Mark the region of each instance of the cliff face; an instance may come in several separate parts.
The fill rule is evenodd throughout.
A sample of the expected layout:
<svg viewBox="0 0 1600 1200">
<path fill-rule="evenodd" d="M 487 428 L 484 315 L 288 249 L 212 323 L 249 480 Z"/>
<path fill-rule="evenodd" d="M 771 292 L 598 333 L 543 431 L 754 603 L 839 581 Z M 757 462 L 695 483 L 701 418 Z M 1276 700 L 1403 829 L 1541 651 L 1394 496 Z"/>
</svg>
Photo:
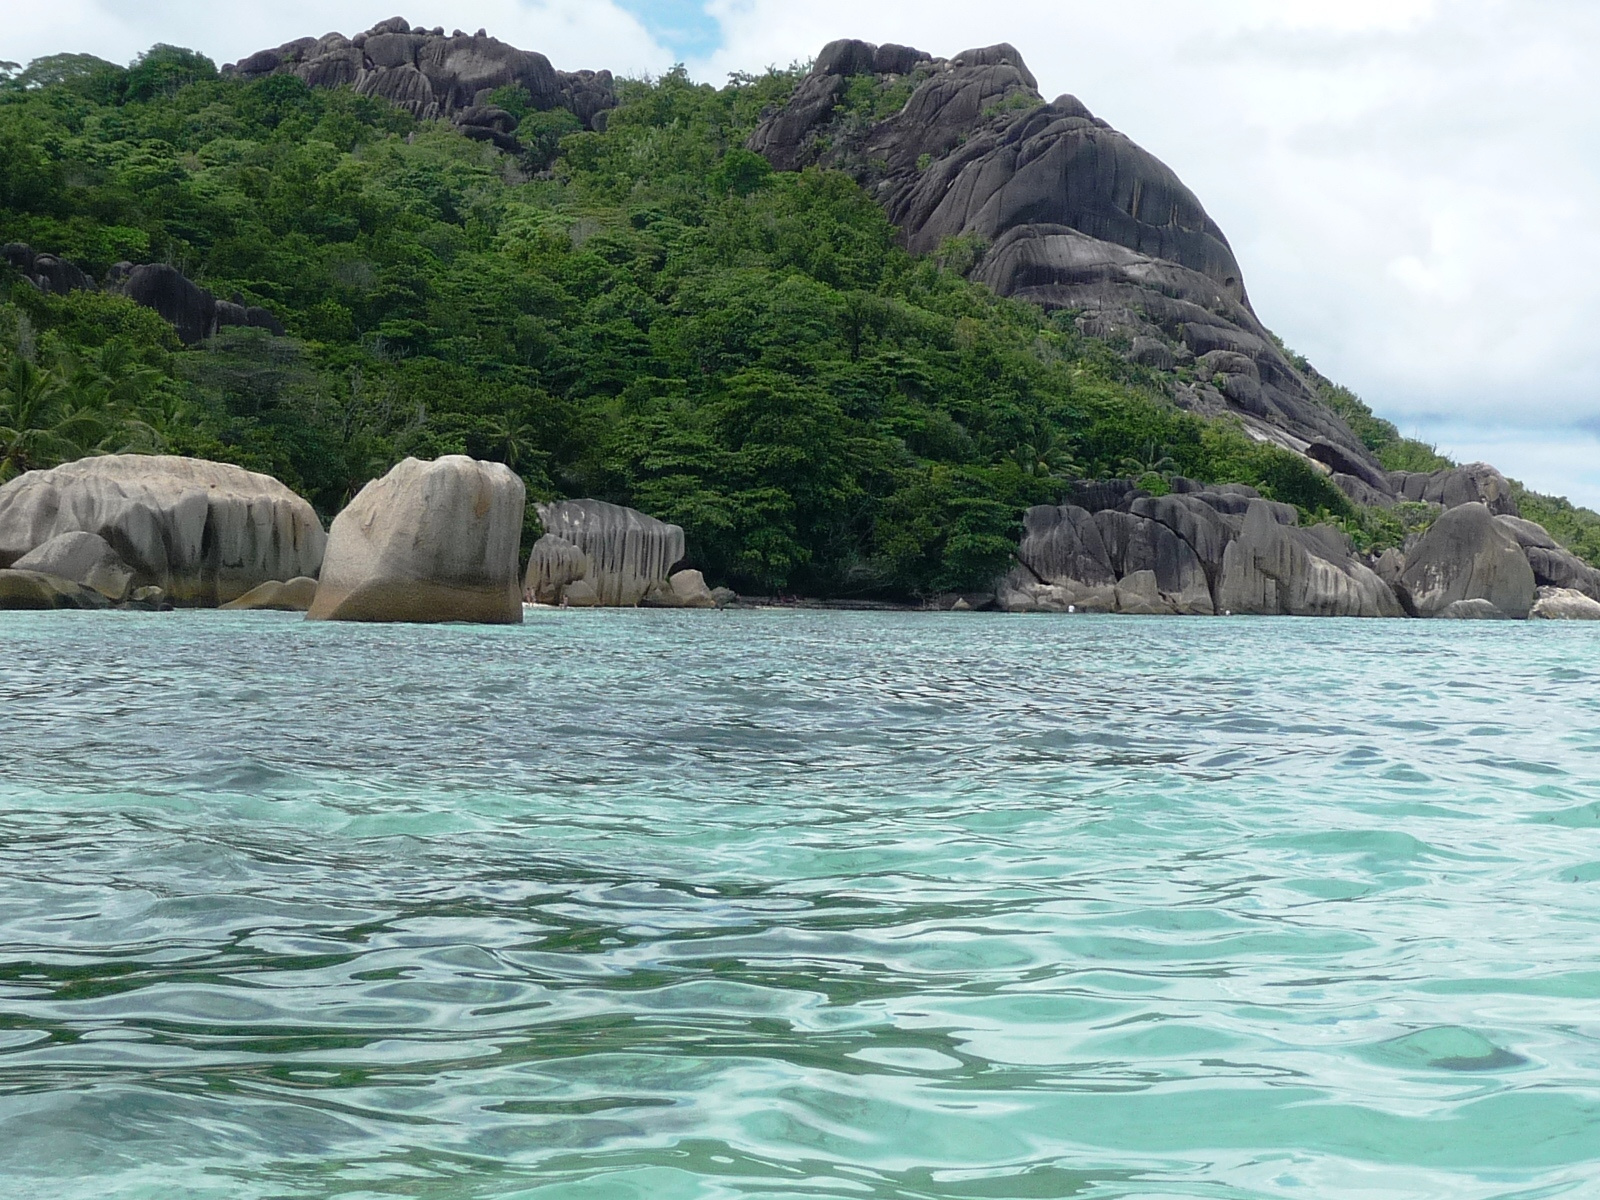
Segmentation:
<svg viewBox="0 0 1600 1200">
<path fill-rule="evenodd" d="M 1077 312 L 1081 330 L 1125 347 L 1129 357 L 1152 367 L 1193 366 L 1195 381 L 1176 388 L 1177 403 L 1208 415 L 1235 412 L 1255 435 L 1305 454 L 1389 497 L 1393 488 L 1350 428 L 1318 400 L 1314 384 L 1289 361 L 1251 309 L 1240 268 L 1225 236 L 1194 195 L 1169 168 L 1066 94 L 1047 104 L 1018 52 L 1006 43 L 941 59 L 914 48 L 839 40 L 826 47 L 787 105 L 767 117 L 748 143 L 781 170 L 821 164 L 849 171 L 878 199 L 912 251 L 935 252 L 948 238 L 971 237 L 983 247 L 972 277 L 1004 295 Z"/>
</svg>

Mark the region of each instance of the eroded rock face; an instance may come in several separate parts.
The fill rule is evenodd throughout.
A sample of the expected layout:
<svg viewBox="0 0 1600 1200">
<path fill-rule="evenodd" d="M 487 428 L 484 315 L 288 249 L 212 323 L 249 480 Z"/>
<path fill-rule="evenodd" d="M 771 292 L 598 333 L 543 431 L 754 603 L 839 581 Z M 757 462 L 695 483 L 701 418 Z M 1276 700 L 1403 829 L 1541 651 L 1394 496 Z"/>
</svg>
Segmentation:
<svg viewBox="0 0 1600 1200">
<path fill-rule="evenodd" d="M 590 570 L 589 558 L 577 545 L 557 535 L 546 533 L 533 545 L 524 579 L 523 597 L 526 602 L 559 606 L 566 598 L 566 593 L 574 584 L 586 579 Z M 592 586 L 586 595 L 582 589 L 578 591 L 579 601 L 592 603 Z"/>
<path fill-rule="evenodd" d="M 428 462 L 408 457 L 380 479 L 368 483 L 331 525 L 324 565 L 308 619 L 380 622 L 428 622 L 521 623 L 522 608 L 518 574 L 518 553 L 525 501 L 524 483 L 505 466 L 453 454 Z"/>
<path fill-rule="evenodd" d="M 1498 522 L 1485 503 L 1471 502 L 1446 510 L 1433 524 L 1406 557 L 1406 565 L 1400 581 L 1419 616 L 1439 616 L 1457 601 L 1484 600 L 1512 619 L 1526 619 L 1536 599 L 1536 581 L 1528 559 L 1514 535 Z"/>
<path fill-rule="evenodd" d="M 657 520 L 636 510 L 598 500 L 582 499 L 538 505 L 538 511 L 547 533 L 580 549 L 590 565 L 582 580 L 592 588 L 598 605 L 609 607 L 637 607 L 654 584 L 666 584 L 674 568 L 685 556 L 685 541 L 682 527 Z M 568 594 L 567 603 L 578 603 Z"/>
<path fill-rule="evenodd" d="M 92 588 L 112 601 L 120 601 L 126 598 L 132 588 L 134 573 L 105 540 L 96 533 L 74 531 L 58 535 L 18 559 L 13 565 L 14 569 L 40 572 Z"/>
<path fill-rule="evenodd" d="M 1238 262 L 1221 230 L 1175 173 L 1068 94 L 1046 103 L 1019 53 L 1007 43 L 944 58 L 903 47 L 840 40 L 827 46 L 786 105 L 763 121 L 747 143 L 780 169 L 792 170 L 819 163 L 848 170 L 878 199 L 912 251 L 934 252 L 950 238 L 965 237 L 984 246 L 971 276 L 1001 294 L 1078 312 L 1080 329 L 1096 337 L 1129 339 L 1140 362 L 1196 363 L 1196 382 L 1180 390 L 1179 401 L 1200 412 L 1235 412 L 1257 434 L 1304 454 L 1320 444 L 1339 470 L 1385 496 L 1391 487 L 1372 456 L 1340 418 L 1319 402 L 1313 381 L 1287 358 L 1251 309 Z M 902 110 L 880 120 L 863 119 L 839 106 L 852 80 L 868 76 L 881 94 L 912 85 Z"/>
<path fill-rule="evenodd" d="M 1600 602 L 1600 573 L 1559 544 L 1543 527 L 1535 522 L 1512 516 L 1498 516 L 1496 520 L 1521 546 L 1534 573 L 1535 580 L 1541 589 L 1551 588 L 1574 591 Z"/>
<path fill-rule="evenodd" d="M 716 599 L 700 571 L 691 569 L 674 572 L 666 582 L 653 585 L 640 603 L 647 607 L 680 608 L 718 608 Z"/>
<path fill-rule="evenodd" d="M 265 581 L 317 574 L 327 538 L 311 505 L 275 479 L 231 465 L 174 456 L 112 455 L 84 459 L 48 470 L 27 472 L 0 488 L 0 566 L 10 566 L 60 535 L 80 532 L 98 535 L 133 573 L 132 587 L 158 586 L 175 605 L 213 606 L 230 601 Z"/>
<path fill-rule="evenodd" d="M 484 29 L 470 35 L 458 30 L 447 35 L 442 28 L 424 29 L 393 17 L 352 38 L 333 32 L 318 38 L 303 38 L 252 55 L 221 70 L 224 75 L 250 80 L 276 74 L 294 74 L 316 89 L 349 86 L 359 94 L 377 96 L 410 111 L 418 120 L 451 119 L 465 132 L 513 151 L 522 149 L 512 136 L 518 122 L 509 112 L 486 120 L 482 111 L 491 93 L 501 87 L 523 87 L 537 110 L 568 109 L 590 128 L 603 128 L 603 114 L 616 106 L 614 83 L 610 71 L 557 72 L 542 53 L 522 50 L 487 35 Z"/>
<path fill-rule="evenodd" d="M 23 243 L 10 243 L 0 248 L 0 257 L 43 293 L 59 295 L 76 290 L 89 290 L 94 288 L 94 282 L 76 265 L 53 254 L 36 252 L 31 246 Z"/>
<path fill-rule="evenodd" d="M 1226 549 L 1216 600 L 1219 610 L 1239 614 L 1356 617 L 1397 617 L 1405 615 L 1393 591 L 1373 571 L 1354 559 L 1329 531 L 1291 527 L 1279 523 L 1264 501 L 1253 501 L 1243 520 L 1238 537 Z"/>
</svg>

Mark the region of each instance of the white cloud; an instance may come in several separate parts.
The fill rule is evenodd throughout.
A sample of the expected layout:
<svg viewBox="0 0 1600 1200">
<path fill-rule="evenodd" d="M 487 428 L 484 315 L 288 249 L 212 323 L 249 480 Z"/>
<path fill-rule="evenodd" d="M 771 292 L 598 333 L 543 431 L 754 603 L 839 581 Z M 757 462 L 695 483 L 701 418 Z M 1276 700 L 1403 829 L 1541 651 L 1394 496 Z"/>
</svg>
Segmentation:
<svg viewBox="0 0 1600 1200">
<path fill-rule="evenodd" d="M 87 52 L 121 63 L 160 41 L 200 50 L 221 64 L 294 39 L 336 31 L 351 35 L 393 15 L 402 15 L 416 25 L 473 31 L 481 27 L 506 42 L 545 53 L 559 69 L 602 68 L 631 73 L 662 70 L 674 57 L 649 34 L 639 20 L 608 0 L 274 0 L 270 3 L 221 5 L 188 0 L 51 0 L 0 0 L 6 31 L 1 57 L 19 61 L 62 51 Z"/>
</svg>

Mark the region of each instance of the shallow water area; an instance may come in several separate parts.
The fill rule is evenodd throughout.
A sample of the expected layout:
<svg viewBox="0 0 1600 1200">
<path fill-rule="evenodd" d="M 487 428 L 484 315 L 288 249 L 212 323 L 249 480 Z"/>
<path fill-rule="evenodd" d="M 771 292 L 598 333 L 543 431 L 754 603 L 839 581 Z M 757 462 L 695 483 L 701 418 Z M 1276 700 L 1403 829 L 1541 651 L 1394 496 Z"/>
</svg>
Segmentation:
<svg viewBox="0 0 1600 1200">
<path fill-rule="evenodd" d="M 22 1197 L 423 1197 L 1542 1197 L 1600 1190 L 1600 629 L 1582 624 L 529 609 L 522 627 L 334 626 L 274 613 L 0 613 L 0 1177 Z"/>
</svg>

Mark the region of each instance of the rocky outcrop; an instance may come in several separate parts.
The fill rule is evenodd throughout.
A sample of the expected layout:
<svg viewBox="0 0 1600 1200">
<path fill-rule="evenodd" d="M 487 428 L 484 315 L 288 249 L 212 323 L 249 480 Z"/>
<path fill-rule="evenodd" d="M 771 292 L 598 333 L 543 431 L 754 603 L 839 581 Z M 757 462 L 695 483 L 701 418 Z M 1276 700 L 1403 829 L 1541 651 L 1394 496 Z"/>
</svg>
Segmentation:
<svg viewBox="0 0 1600 1200">
<path fill-rule="evenodd" d="M 586 581 L 590 568 L 588 556 L 574 543 L 556 535 L 547 533 L 533 545 L 524 578 L 523 598 L 525 602 L 553 605 L 572 602 L 566 594 L 575 584 Z M 576 589 L 579 604 L 591 604 L 597 600 L 592 585 Z"/>
<path fill-rule="evenodd" d="M 1518 512 L 1509 481 L 1495 468 L 1488 464 L 1480 462 L 1427 473 L 1397 471 L 1389 473 L 1387 479 L 1397 500 L 1438 504 L 1447 509 L 1470 503 L 1483 503 L 1493 514 L 1517 516 Z"/>
<path fill-rule="evenodd" d="M 284 327 L 270 311 L 262 307 L 247 305 L 238 293 L 230 301 L 218 301 L 212 293 L 191 281 L 170 265 L 118 263 L 107 277 L 107 291 L 127 297 L 155 311 L 171 324 L 181 341 L 191 346 L 213 336 L 223 327 L 241 326 L 262 328 L 277 336 L 285 334 Z"/>
<path fill-rule="evenodd" d="M 1405 615 L 1393 591 L 1372 570 L 1356 560 L 1332 530 L 1302 529 L 1281 524 L 1263 501 L 1253 501 L 1242 521 L 1238 537 L 1226 547 L 1216 603 L 1220 611 L 1238 614 L 1354 617 L 1397 617 Z"/>
<path fill-rule="evenodd" d="M 37 572 L 67 580 L 93 589 L 113 602 L 125 600 L 132 589 L 135 574 L 100 535 L 84 531 L 74 531 L 57 535 L 15 561 L 13 569 Z"/>
<path fill-rule="evenodd" d="M 103 595 L 94 589 L 64 578 L 40 572 L 20 569 L 0 569 L 0 610 L 103 609 L 111 603 Z"/>
<path fill-rule="evenodd" d="M 1527 557 L 1536 582 L 1540 587 L 1575 591 L 1600 602 L 1600 573 L 1559 544 L 1543 527 L 1534 522 L 1511 516 L 1498 516 L 1497 523 L 1516 540 Z"/>
<path fill-rule="evenodd" d="M 764 120 L 747 143 L 781 170 L 821 164 L 847 169 L 878 199 L 912 251 L 935 252 L 949 239 L 962 237 L 982 250 L 971 276 L 1001 294 L 1076 313 L 1083 332 L 1130 346 L 1129 353 L 1148 365 L 1192 365 L 1196 379 L 1178 389 L 1179 402 L 1204 413 L 1234 412 L 1252 433 L 1319 460 L 1386 497 L 1392 486 L 1358 437 L 1318 398 L 1318 379 L 1291 362 L 1252 310 L 1238 263 L 1222 231 L 1175 173 L 1068 94 L 1046 103 L 1016 48 L 1004 43 L 943 59 L 906 47 L 840 40 L 826 46 L 787 104 Z M 849 87 L 864 76 L 881 98 L 909 93 L 901 110 L 878 121 L 842 104 Z"/>
<path fill-rule="evenodd" d="M 518 552 L 525 502 L 524 483 L 505 466 L 453 454 L 430 462 L 407 458 L 380 479 L 368 483 L 331 525 L 324 565 L 308 619 L 384 622 L 430 622 L 521 623 L 522 608 L 518 576 Z"/>
<path fill-rule="evenodd" d="M 537 505 L 547 536 L 557 538 L 579 549 L 589 564 L 580 580 L 592 588 L 596 603 L 608 607 L 636 607 L 655 584 L 666 584 L 674 568 L 685 556 L 685 541 L 682 527 L 657 520 L 630 508 L 592 499 L 580 499 Z M 564 590 L 566 602 L 575 604 L 570 586 Z"/>
<path fill-rule="evenodd" d="M 518 119 L 504 109 L 488 109 L 490 95 L 501 87 L 522 88 L 537 111 L 565 108 L 592 130 L 604 127 L 604 114 L 616 105 L 614 82 L 609 71 L 557 72 L 543 54 L 522 50 L 487 35 L 483 29 L 469 35 L 458 29 L 447 35 L 442 26 L 426 30 L 396 16 L 351 37 L 332 32 L 319 38 L 302 38 L 222 67 L 223 75 L 248 80 L 291 73 L 315 88 L 351 87 L 356 93 L 385 99 L 423 120 L 448 119 L 465 133 L 515 153 L 523 148 L 514 137 Z"/>
<path fill-rule="evenodd" d="M 240 597 L 221 606 L 224 610 L 307 612 L 313 603 L 318 585 L 316 579 L 300 577 L 286 581 L 270 581 L 259 585 Z"/>
<path fill-rule="evenodd" d="M 1530 614 L 1530 618 L 1554 620 L 1600 620 L 1600 602 L 1581 592 L 1553 587 L 1539 587 L 1538 598 Z"/>
<path fill-rule="evenodd" d="M 1399 585 L 1408 595 L 1411 609 L 1423 617 L 1440 616 L 1457 601 L 1485 600 L 1509 618 L 1526 619 L 1536 599 L 1536 584 L 1532 567 L 1517 540 L 1482 502 L 1471 502 L 1446 510 L 1431 526 L 1408 555 Z"/>
<path fill-rule="evenodd" d="M 686 569 L 674 573 L 665 583 L 654 583 L 641 600 L 642 607 L 677 608 L 718 608 L 717 601 L 700 571 L 692 569 Z"/>
<path fill-rule="evenodd" d="M 174 456 L 111 455 L 84 459 L 48 470 L 26 472 L 0 488 L 0 566 L 9 566 L 63 534 L 82 532 L 98 535 L 133 573 L 133 587 L 159 586 L 176 605 L 213 606 L 233 600 L 264 581 L 316 574 L 327 538 L 311 505 L 273 478 L 231 465 Z"/>
<path fill-rule="evenodd" d="M 1094 513 L 1081 505 L 1041 506 L 1027 511 L 1017 567 L 999 587 L 999 605 L 1013 611 L 1113 611 L 1122 613 L 1204 615 L 1224 612 L 1319 616 L 1403 616 L 1403 608 L 1391 588 L 1354 554 L 1346 537 L 1332 526 L 1299 527 L 1296 509 L 1266 500 L 1242 484 L 1218 489 L 1176 478 L 1174 493 L 1160 498 L 1110 487 L 1075 489 L 1078 496 L 1121 500 Z"/>
<path fill-rule="evenodd" d="M 53 254 L 36 252 L 32 247 L 22 243 L 9 243 L 0 248 L 0 257 L 30 283 L 44 293 L 58 295 L 77 290 L 93 290 L 94 282 L 76 265 Z"/>
</svg>

